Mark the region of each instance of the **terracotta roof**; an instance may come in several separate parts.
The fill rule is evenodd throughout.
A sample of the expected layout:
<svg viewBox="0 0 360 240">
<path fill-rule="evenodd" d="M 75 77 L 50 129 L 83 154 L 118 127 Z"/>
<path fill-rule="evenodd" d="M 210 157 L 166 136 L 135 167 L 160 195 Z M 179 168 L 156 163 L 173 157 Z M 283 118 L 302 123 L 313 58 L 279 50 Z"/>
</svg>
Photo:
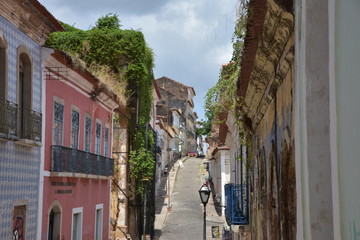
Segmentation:
<svg viewBox="0 0 360 240">
<path fill-rule="evenodd" d="M 227 112 L 223 112 L 225 113 L 220 113 L 219 115 L 219 119 L 222 123 L 219 126 L 219 139 L 221 143 L 225 143 L 226 138 L 228 130 L 228 127 L 226 123 L 227 118 L 228 114 Z"/>
<path fill-rule="evenodd" d="M 216 146 L 213 150 L 212 148 L 212 152 L 209 153 L 213 156 L 219 151 L 222 150 L 230 150 L 230 148 L 225 145 L 220 145 L 222 146 Z"/>
<path fill-rule="evenodd" d="M 222 146 L 215 147 L 217 148 L 215 149 L 222 150 L 230 150 L 230 148 L 224 145 Z"/>
<path fill-rule="evenodd" d="M 245 96 L 246 92 L 249 82 L 251 73 L 253 69 L 255 57 L 261 35 L 262 30 L 265 18 L 265 14 L 267 10 L 266 0 L 251 0 L 249 3 L 249 10 L 248 10 L 250 14 L 248 18 L 247 27 L 247 31 L 244 42 L 244 49 L 242 55 L 241 64 L 241 68 L 237 83 L 238 89 L 237 96 Z"/>
<path fill-rule="evenodd" d="M 29 2 L 41 12 L 44 16 L 45 17 L 53 24 L 56 29 L 53 30 L 57 31 L 63 31 L 64 29 L 63 27 L 56 19 L 41 3 L 36 0 L 28 0 L 28 2 Z"/>
<path fill-rule="evenodd" d="M 191 90 L 195 93 L 193 94 L 196 95 L 194 88 L 186 85 L 182 83 L 177 81 L 165 76 L 158 78 L 154 81 L 158 81 L 157 80 L 165 78 L 166 79 L 177 83 L 178 84 L 184 86 L 182 87 L 193 89 Z"/>
<path fill-rule="evenodd" d="M 175 111 L 178 112 L 178 113 L 181 117 L 182 115 L 181 109 L 177 108 L 171 108 L 170 110 L 171 112 Z"/>
<path fill-rule="evenodd" d="M 161 94 L 158 86 L 155 80 L 153 82 L 154 88 L 159 98 L 160 100 L 161 98 Z"/>
</svg>

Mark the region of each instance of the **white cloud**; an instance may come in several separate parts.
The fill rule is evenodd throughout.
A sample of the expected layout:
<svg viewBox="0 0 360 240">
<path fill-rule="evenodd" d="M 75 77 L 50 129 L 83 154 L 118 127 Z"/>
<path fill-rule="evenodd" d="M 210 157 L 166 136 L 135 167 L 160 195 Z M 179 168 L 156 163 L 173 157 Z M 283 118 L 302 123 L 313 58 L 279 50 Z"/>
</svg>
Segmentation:
<svg viewBox="0 0 360 240">
<path fill-rule="evenodd" d="M 154 0 L 150 1 L 136 0 L 78 0 L 74 1 L 68 0 L 39 0 L 57 18 L 76 27 L 86 30 L 93 26 L 98 18 L 108 13 L 115 13 L 119 15 L 123 28 L 136 30 L 140 29 L 143 33 L 148 44 L 153 50 L 155 54 L 155 77 L 167 76 L 194 87 L 197 94 L 195 101 L 195 109 L 201 118 L 203 118 L 202 102 L 207 90 L 217 82 L 221 65 L 228 62 L 231 58 L 232 52 L 231 37 L 233 33 L 236 16 L 236 7 L 239 0 Z"/>
</svg>

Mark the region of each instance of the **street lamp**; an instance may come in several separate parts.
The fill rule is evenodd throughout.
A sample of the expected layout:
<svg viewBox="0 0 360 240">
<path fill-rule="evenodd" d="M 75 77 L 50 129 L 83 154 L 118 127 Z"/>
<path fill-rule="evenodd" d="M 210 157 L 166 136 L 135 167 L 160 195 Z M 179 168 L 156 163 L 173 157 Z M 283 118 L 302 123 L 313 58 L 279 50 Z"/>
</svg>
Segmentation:
<svg viewBox="0 0 360 240">
<path fill-rule="evenodd" d="M 204 211 L 203 212 L 204 216 L 203 231 L 203 240 L 206 240 L 206 204 L 207 204 L 209 199 L 210 193 L 211 192 L 209 188 L 206 184 L 203 184 L 200 189 L 199 192 L 200 197 L 204 207 Z"/>
</svg>

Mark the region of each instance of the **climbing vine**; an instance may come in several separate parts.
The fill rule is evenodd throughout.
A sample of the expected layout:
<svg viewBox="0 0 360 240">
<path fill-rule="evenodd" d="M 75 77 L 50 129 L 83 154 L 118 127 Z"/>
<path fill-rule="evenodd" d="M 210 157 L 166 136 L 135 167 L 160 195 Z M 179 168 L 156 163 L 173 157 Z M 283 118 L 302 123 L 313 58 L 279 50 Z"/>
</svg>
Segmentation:
<svg viewBox="0 0 360 240">
<path fill-rule="evenodd" d="M 205 98 L 205 106 L 206 116 L 215 124 L 221 123 L 219 117 L 221 113 L 232 112 L 236 119 L 236 123 L 239 128 L 240 136 L 239 136 L 241 140 L 245 141 L 245 130 L 241 110 L 241 105 L 243 104 L 243 100 L 237 96 L 237 83 L 240 70 L 240 64 L 246 32 L 246 27 L 248 12 L 248 0 L 241 0 L 238 10 L 238 18 L 235 25 L 235 28 L 232 40 L 233 46 L 233 52 L 232 57 L 229 63 L 223 65 L 220 71 L 219 79 L 215 86 L 209 89 Z"/>
<path fill-rule="evenodd" d="M 124 99 L 124 104 L 129 103 L 129 99 L 137 97 L 136 116 L 129 119 L 128 122 L 137 122 L 135 131 L 131 144 L 133 144 L 129 156 L 131 174 L 131 178 L 137 183 L 145 178 L 151 179 L 153 175 L 153 168 L 155 164 L 153 154 L 154 138 L 151 132 L 145 127 L 150 119 L 150 112 L 152 101 L 154 59 L 152 50 L 146 44 L 143 34 L 139 31 L 121 29 L 120 20 L 116 14 L 108 14 L 97 20 L 94 27 L 89 30 L 81 30 L 62 22 L 65 31 L 52 33 L 47 40 L 46 45 L 55 49 L 63 51 L 69 54 L 73 59 L 77 60 L 79 67 L 87 69 L 89 71 L 101 81 L 105 79 L 102 83 L 112 89 L 120 98 Z"/>
<path fill-rule="evenodd" d="M 219 114 L 223 112 L 235 110 L 236 104 L 236 89 L 237 89 L 236 85 L 240 67 L 238 65 L 236 61 L 223 65 L 221 70 L 219 79 L 215 86 L 209 89 L 206 95 L 205 104 L 206 111 L 211 114 L 207 115 L 214 120 L 218 120 Z"/>
</svg>

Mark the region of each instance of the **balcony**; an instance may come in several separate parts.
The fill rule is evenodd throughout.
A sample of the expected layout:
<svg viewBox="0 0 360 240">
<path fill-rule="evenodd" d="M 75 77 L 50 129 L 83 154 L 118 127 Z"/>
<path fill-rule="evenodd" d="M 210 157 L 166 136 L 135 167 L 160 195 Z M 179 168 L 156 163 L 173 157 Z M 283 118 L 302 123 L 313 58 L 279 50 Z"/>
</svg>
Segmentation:
<svg viewBox="0 0 360 240">
<path fill-rule="evenodd" d="M 92 153 L 86 152 L 79 150 L 56 145 L 52 145 L 51 148 L 52 153 L 51 172 L 58 173 L 65 173 L 78 174 L 99 176 L 103 176 L 108 177 L 113 176 L 114 172 L 114 159 L 109 158 Z"/>
<path fill-rule="evenodd" d="M 248 184 L 225 184 L 225 193 L 226 205 L 225 214 L 226 220 L 229 225 L 249 225 L 249 188 Z"/>
<path fill-rule="evenodd" d="M 195 138 L 195 134 L 193 132 L 189 131 L 186 132 L 189 137 L 194 138 Z"/>
<path fill-rule="evenodd" d="M 19 140 L 19 144 L 38 146 L 40 146 L 41 139 L 42 123 L 42 114 L 33 110 L 24 108 L 20 111 L 17 104 L 0 98 L 0 138 L 3 138 L 11 140 Z M 21 123 L 18 121 L 22 114 L 22 119 Z M 19 130 L 20 124 L 21 128 Z"/>
<path fill-rule="evenodd" d="M 3 138 L 13 140 L 17 140 L 18 138 L 17 130 L 18 120 L 18 108 L 17 104 L 8 101 L 3 99 L 0 99 L 0 137 Z"/>
<path fill-rule="evenodd" d="M 22 114 L 23 112 L 23 127 L 21 133 L 21 138 L 31 140 L 37 142 L 41 142 L 41 138 L 42 120 L 42 114 L 38 112 L 34 111 L 30 109 L 24 108 Z"/>
</svg>

